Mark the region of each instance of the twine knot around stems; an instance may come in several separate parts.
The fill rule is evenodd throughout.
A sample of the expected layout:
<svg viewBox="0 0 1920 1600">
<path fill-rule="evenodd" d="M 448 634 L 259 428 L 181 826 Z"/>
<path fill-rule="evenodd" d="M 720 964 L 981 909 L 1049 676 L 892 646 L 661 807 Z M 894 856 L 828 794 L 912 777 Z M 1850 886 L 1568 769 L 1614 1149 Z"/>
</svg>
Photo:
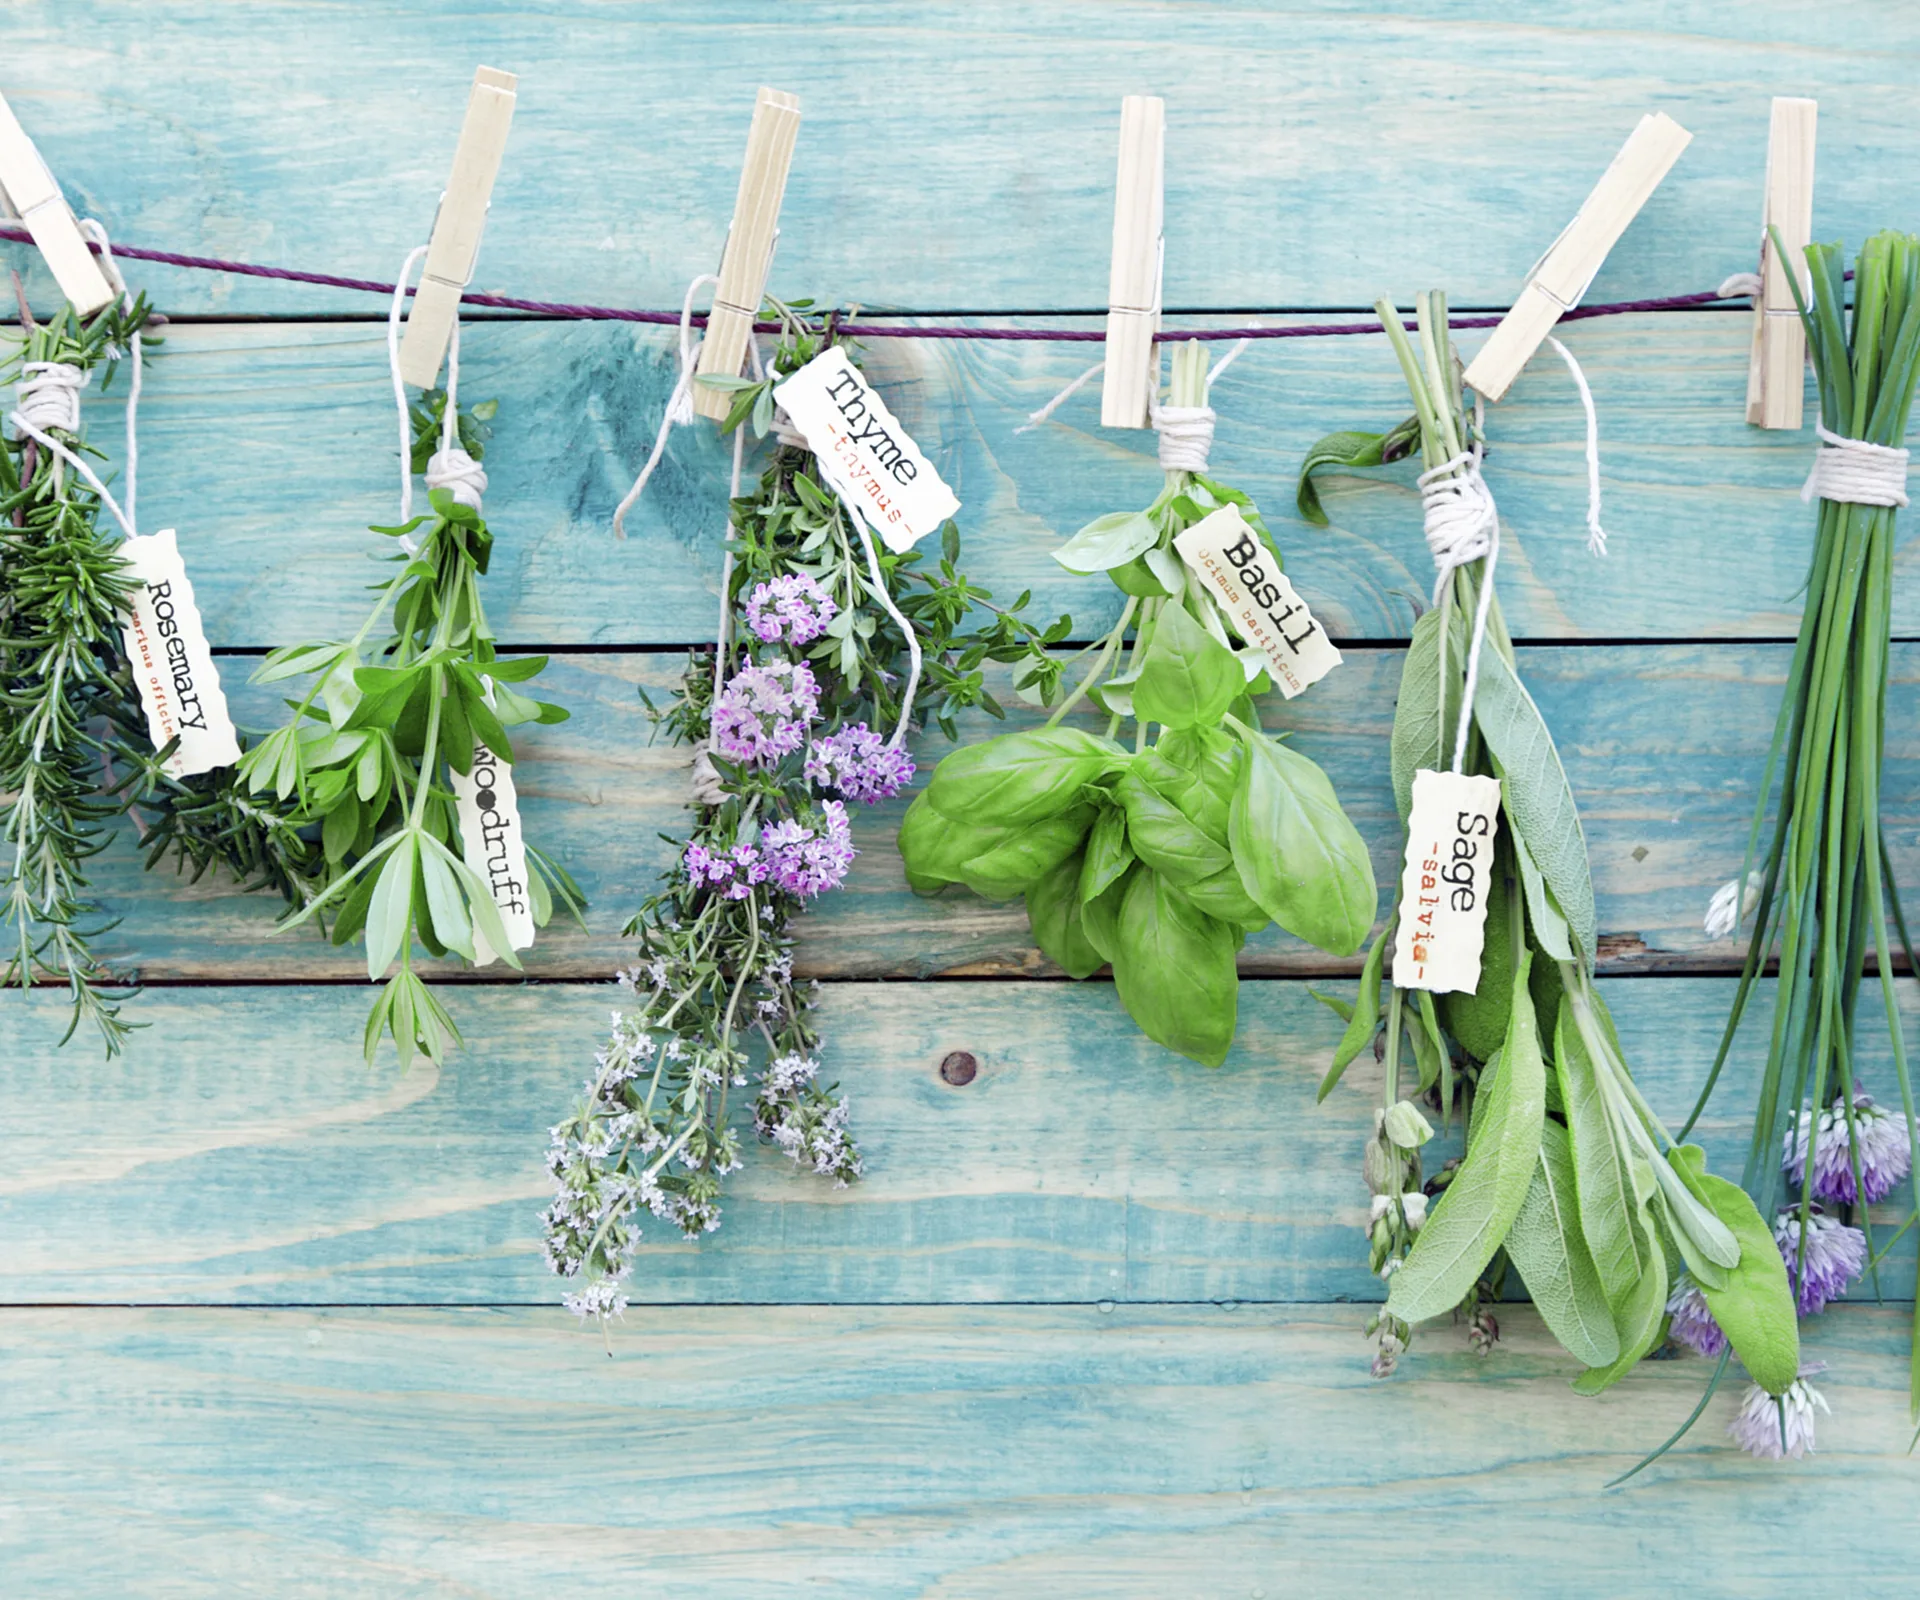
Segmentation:
<svg viewBox="0 0 1920 1600">
<path fill-rule="evenodd" d="M 1436 600 L 1454 569 L 1490 555 L 1498 540 L 1498 508 L 1481 472 L 1481 448 L 1477 445 L 1420 474 L 1417 481 L 1422 503 L 1424 536 L 1436 568 Z"/>
<path fill-rule="evenodd" d="M 90 384 L 91 373 L 76 365 L 59 362 L 31 362 L 23 364 L 22 375 L 15 385 L 15 425 L 23 432 L 57 430 L 72 434 L 80 432 L 80 392 Z"/>
<path fill-rule="evenodd" d="M 1838 435 L 1818 419 L 1816 454 L 1800 495 L 1804 503 L 1816 497 L 1837 502 L 1886 507 L 1906 507 L 1910 500 L 1905 488 L 1911 451 Z"/>
<path fill-rule="evenodd" d="M 483 496 L 489 479 L 484 469 L 465 449 L 455 445 L 437 450 L 428 461 L 424 477 L 429 490 L 446 488 L 457 503 L 477 511 L 481 509 Z"/>
<path fill-rule="evenodd" d="M 1210 406 L 1176 406 L 1155 404 L 1150 409 L 1150 421 L 1158 436 L 1158 464 L 1165 471 L 1206 472 L 1215 429 L 1216 413 Z"/>
</svg>

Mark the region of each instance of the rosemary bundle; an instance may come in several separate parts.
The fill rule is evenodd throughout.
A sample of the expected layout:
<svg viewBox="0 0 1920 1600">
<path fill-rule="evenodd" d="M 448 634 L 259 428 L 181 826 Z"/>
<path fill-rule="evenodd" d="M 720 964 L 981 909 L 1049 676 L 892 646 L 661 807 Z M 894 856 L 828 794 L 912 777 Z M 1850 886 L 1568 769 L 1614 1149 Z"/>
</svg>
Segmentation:
<svg viewBox="0 0 1920 1600">
<path fill-rule="evenodd" d="M 779 423 L 772 386 L 837 343 L 830 318 L 809 317 L 807 303 L 768 303 L 783 329 L 764 378 L 715 383 L 735 393 L 725 428 L 778 436 L 756 487 L 732 500 L 720 646 L 692 657 L 675 703 L 655 713 L 658 724 L 693 749 L 694 822 L 674 868 L 625 929 L 640 941 L 635 966 L 617 975 L 626 995 L 575 1112 L 553 1129 L 548 1159 L 555 1195 L 544 1216 L 546 1258 L 553 1272 L 577 1284 L 564 1299 L 580 1316 L 606 1319 L 623 1311 L 645 1211 L 695 1237 L 720 1225 L 723 1178 L 742 1163 L 729 1103 L 760 1059 L 750 1107 L 754 1130 L 802 1168 L 844 1186 L 861 1171 L 845 1098 L 823 1080 L 812 988 L 793 974 L 794 925 L 811 901 L 840 885 L 856 853 L 849 804 L 873 805 L 900 792 L 915 772 L 903 738 L 922 715 L 950 731 L 961 709 L 1002 710 L 984 684 L 987 661 L 1011 664 L 1023 679 L 1056 672 L 1045 651 L 1070 633 L 1067 617 L 1040 631 L 1023 620 L 1027 595 L 1002 608 L 958 572 L 959 533 L 947 522 L 938 566 L 928 571 L 920 551 L 873 551 L 806 445 Z M 915 643 L 925 671 L 917 705 L 907 701 Z"/>
<path fill-rule="evenodd" d="M 1920 370 L 1920 237 L 1884 231 L 1867 239 L 1856 260 L 1849 318 L 1841 246 L 1819 243 L 1806 249 L 1811 295 L 1790 275 L 1809 343 L 1820 400 L 1820 458 L 1808 486 L 1822 495 L 1804 608 L 1740 875 L 1718 893 L 1708 918 L 1709 933 L 1725 937 L 1752 913 L 1746 959 L 1719 1051 L 1693 1116 L 1698 1118 L 1716 1085 L 1770 954 L 1777 955 L 1779 976 L 1744 1179 L 1764 1214 L 1774 1216 L 1783 1174 L 1794 1188 L 1775 1225 L 1804 1309 L 1815 1309 L 1870 1264 L 1877 1288 L 1879 1259 L 1867 1206 L 1920 1177 L 1914 1157 L 1914 1101 L 1895 989 L 1889 913 L 1911 970 L 1918 971 L 1897 895 L 1880 811 L 1897 506 L 1906 503 L 1904 439 Z M 1898 1118 L 1875 1103 L 1859 1083 L 1856 1009 L 1872 955 L 1902 1108 Z M 1910 1404 L 1920 1417 L 1920 1339 L 1910 1362 Z M 1806 1440 L 1810 1442 L 1811 1400 L 1802 1395 Z"/>
<path fill-rule="evenodd" d="M 1574 1386 L 1589 1395 L 1615 1383 L 1666 1336 L 1671 1263 L 1682 1264 L 1755 1379 L 1778 1397 L 1796 1381 L 1798 1350 L 1792 1299 L 1774 1238 L 1745 1191 L 1706 1171 L 1703 1151 L 1675 1141 L 1636 1086 L 1594 976 L 1595 903 L 1580 818 L 1550 734 L 1522 681 L 1493 587 L 1499 524 L 1479 471 L 1484 438 L 1465 404 L 1440 293 L 1419 298 L 1417 347 L 1389 301 L 1376 306 L 1414 399 L 1416 418 L 1385 435 L 1338 435 L 1311 454 L 1305 474 L 1333 461 L 1381 460 L 1395 438 L 1418 437 L 1429 530 L 1441 573 L 1434 604 L 1416 622 L 1402 677 L 1391 746 L 1393 784 L 1403 822 L 1413 816 L 1416 782 L 1447 771 L 1497 780 L 1497 819 L 1409 870 L 1392 918 L 1369 952 L 1348 1027 L 1320 1091 L 1323 1099 L 1384 1026 L 1385 1093 L 1362 1166 L 1373 1198 L 1368 1223 L 1371 1268 L 1388 1283 L 1388 1301 L 1367 1326 L 1377 1340 L 1376 1375 L 1390 1373 L 1417 1323 L 1460 1309 L 1480 1350 L 1498 1336 L 1490 1305 L 1501 1297 L 1508 1264 L 1518 1270 L 1548 1328 L 1587 1369 Z M 1430 921 L 1423 907 L 1470 892 L 1467 865 L 1487 873 L 1484 940 L 1475 989 L 1439 995 L 1396 982 L 1385 960 L 1401 924 Z M 1449 1118 L 1467 1112 L 1467 1151 L 1459 1164 L 1423 1182 L 1421 1148 L 1434 1132 L 1415 1098 Z"/>
<path fill-rule="evenodd" d="M 1128 597 L 1112 630 L 1060 666 L 1092 661 L 1041 729 L 1006 734 L 947 755 L 909 811 L 899 839 L 909 884 L 927 895 L 954 883 L 995 901 L 1023 897 L 1036 944 L 1071 977 L 1085 979 L 1110 962 L 1119 999 L 1148 1038 L 1206 1065 L 1222 1064 L 1237 1030 L 1238 950 L 1271 922 L 1336 955 L 1356 951 L 1372 925 L 1378 899 L 1369 854 L 1320 767 L 1262 729 L 1254 698 L 1272 687 L 1263 650 L 1235 644 L 1229 630 L 1237 625 L 1174 549 L 1177 537 L 1224 509 L 1236 514 L 1239 534 L 1280 572 L 1280 557 L 1250 498 L 1190 467 L 1176 467 L 1147 510 L 1102 515 L 1054 553 L 1069 572 L 1106 575 Z M 1206 406 L 1205 346 L 1189 342 L 1174 355 L 1170 405 L 1190 413 Z M 1083 698 L 1108 714 L 1103 735 L 1062 724 Z M 1027 698 L 1046 704 L 1053 690 L 1034 662 L 1017 681 Z M 1131 750 L 1115 739 L 1130 718 L 1135 722 Z"/>
</svg>

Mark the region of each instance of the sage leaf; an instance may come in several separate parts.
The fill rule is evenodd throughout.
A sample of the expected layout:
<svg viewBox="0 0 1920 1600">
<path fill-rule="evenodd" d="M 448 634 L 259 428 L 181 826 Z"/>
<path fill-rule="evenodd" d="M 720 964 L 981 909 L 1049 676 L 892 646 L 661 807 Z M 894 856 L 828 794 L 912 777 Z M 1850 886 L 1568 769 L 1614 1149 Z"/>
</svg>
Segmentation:
<svg viewBox="0 0 1920 1600">
<path fill-rule="evenodd" d="M 1085 979 L 1105 964 L 1105 959 L 1085 935 L 1079 890 L 1083 861 L 1078 853 L 1066 859 L 1035 882 L 1027 891 L 1026 900 L 1029 922 L 1036 943 L 1041 952 L 1075 979 Z"/>
<path fill-rule="evenodd" d="M 1419 440 L 1419 420 L 1416 416 L 1404 420 L 1387 433 L 1377 434 L 1354 430 L 1339 431 L 1321 438 L 1309 450 L 1299 470 L 1296 487 L 1296 506 L 1303 520 L 1324 527 L 1329 522 L 1313 475 L 1331 467 L 1362 468 L 1379 466 L 1404 458 Z"/>
<path fill-rule="evenodd" d="M 1545 1073 L 1527 982 L 1529 951 L 1514 974 L 1508 1044 L 1482 1075 L 1473 1130 L 1465 1158 L 1401 1266 L 1389 1281 L 1388 1312 L 1411 1324 L 1451 1311 L 1477 1280 L 1508 1235 L 1529 1190 L 1538 1162 L 1544 1116 Z"/>
<path fill-rule="evenodd" d="M 1413 775 L 1417 770 L 1448 770 L 1463 688 L 1458 664 L 1464 661 L 1465 633 L 1457 617 L 1436 607 L 1423 613 L 1414 625 L 1401 676 L 1390 743 L 1390 768 L 1397 809 L 1403 824 L 1410 818 Z M 1441 672 L 1441 639 L 1448 638 L 1448 672 Z M 1442 635 L 1442 616 L 1453 616 L 1449 633 Z"/>
<path fill-rule="evenodd" d="M 1618 1137 L 1595 1066 L 1573 1017 L 1571 1000 L 1563 997 L 1555 1032 L 1555 1063 L 1571 1136 L 1581 1227 L 1609 1302 L 1617 1315 L 1630 1303 L 1649 1268 L 1648 1245 L 1635 1221 L 1638 1208 L 1628 1157 Z"/>
<path fill-rule="evenodd" d="M 1116 743 L 1073 727 L 1061 726 L 1011 732 L 953 752 L 941 761 L 925 793 L 930 805 L 951 819 L 975 826 L 1023 826 L 1057 815 L 1075 805 L 1085 784 L 1127 765 L 1127 756 Z"/>
<path fill-rule="evenodd" d="M 1513 845 L 1521 876 L 1532 934 L 1538 947 L 1555 962 L 1573 962 L 1574 957 L 1568 924 L 1523 839 L 1509 828 L 1508 837 Z"/>
<path fill-rule="evenodd" d="M 1636 1232 L 1638 1247 L 1647 1259 L 1647 1267 L 1624 1300 L 1615 1307 L 1615 1327 L 1621 1353 L 1611 1364 L 1586 1371 L 1573 1381 L 1572 1389 L 1585 1397 L 1603 1392 L 1631 1371 L 1663 1336 L 1666 1325 L 1665 1307 L 1669 1291 L 1667 1260 L 1644 1208 L 1637 1206 L 1630 1224 Z"/>
<path fill-rule="evenodd" d="M 1543 1321 L 1565 1349 L 1588 1367 L 1608 1367 L 1620 1356 L 1619 1340 L 1609 1303 L 1580 1229 L 1572 1148 L 1566 1129 L 1550 1119 L 1543 1121 L 1538 1163 L 1529 1189 L 1505 1245 Z"/>
<path fill-rule="evenodd" d="M 1705 1154 L 1698 1146 L 1681 1145 L 1672 1153 L 1676 1167 L 1684 1167 L 1694 1186 L 1741 1247 L 1739 1264 L 1728 1272 L 1722 1289 L 1701 1288 L 1709 1308 L 1753 1380 L 1771 1395 L 1782 1395 L 1798 1376 L 1800 1355 L 1795 1304 L 1785 1264 L 1772 1233 L 1744 1189 L 1705 1170 Z"/>
<path fill-rule="evenodd" d="M 1179 896 L 1161 875 L 1143 866 L 1131 874 L 1115 928 L 1112 961 L 1117 992 L 1129 1013 L 1151 1040 L 1209 1067 L 1221 1066 L 1231 1046 L 1237 1021 L 1237 940 L 1228 926 L 1203 913 Z"/>
<path fill-rule="evenodd" d="M 1282 928 L 1332 954 L 1345 955 L 1357 950 L 1373 926 L 1378 900 L 1371 859 L 1363 839 L 1342 810 L 1327 775 L 1310 759 L 1254 730 L 1240 730 L 1245 756 L 1229 816 L 1228 838 L 1232 856 L 1250 898 Z"/>
<path fill-rule="evenodd" d="M 1513 829 L 1526 846 L 1572 931 L 1579 959 L 1590 972 L 1596 951 L 1596 914 L 1588 854 L 1578 810 L 1554 743 L 1536 704 L 1497 648 L 1483 649 L 1474 709 L 1475 722 L 1496 762 L 1504 787 L 1504 805 Z"/>
<path fill-rule="evenodd" d="M 1245 688 L 1245 675 L 1231 648 L 1215 638 L 1178 603 L 1169 603 L 1160 610 L 1131 696 L 1136 718 L 1178 729 L 1217 724 Z"/>
<path fill-rule="evenodd" d="M 1348 1065 L 1371 1043 L 1380 1026 L 1380 996 L 1383 962 L 1394 923 L 1391 919 L 1376 937 L 1363 965 L 1358 992 L 1346 1030 L 1336 1049 L 1332 1064 L 1319 1087 L 1315 1100 L 1324 1101 L 1343 1075 Z"/>
<path fill-rule="evenodd" d="M 1142 511 L 1105 514 L 1088 523 L 1052 552 L 1053 558 L 1068 571 L 1084 575 L 1099 573 L 1125 564 L 1144 554 L 1158 542 L 1158 531 L 1153 520 Z"/>
</svg>

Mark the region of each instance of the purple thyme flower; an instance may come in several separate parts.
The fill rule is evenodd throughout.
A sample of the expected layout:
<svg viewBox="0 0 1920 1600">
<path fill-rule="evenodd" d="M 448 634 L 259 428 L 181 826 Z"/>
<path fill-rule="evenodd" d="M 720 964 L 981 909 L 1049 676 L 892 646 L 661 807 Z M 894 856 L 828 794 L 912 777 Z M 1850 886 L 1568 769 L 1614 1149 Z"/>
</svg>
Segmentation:
<svg viewBox="0 0 1920 1600">
<path fill-rule="evenodd" d="M 772 882 L 783 891 L 806 900 L 840 884 L 856 853 L 851 843 L 851 832 L 843 802 L 828 800 L 806 822 L 793 817 L 763 826 L 761 842 Z"/>
<path fill-rule="evenodd" d="M 1822 1394 L 1806 1380 L 1824 1369 L 1824 1363 L 1803 1364 L 1796 1380 L 1777 1401 L 1758 1385 L 1750 1385 L 1728 1433 L 1748 1454 L 1763 1459 L 1800 1458 L 1814 1451 L 1814 1410 L 1832 1413 Z"/>
<path fill-rule="evenodd" d="M 1803 1281 L 1800 1270 L 1801 1227 L 1797 1209 L 1780 1212 L 1773 1230 L 1795 1292 L 1798 1312 L 1803 1317 L 1821 1312 L 1829 1301 L 1842 1296 L 1865 1269 L 1867 1253 L 1864 1232 L 1815 1211 L 1809 1215 L 1805 1246 L 1805 1273 Z"/>
<path fill-rule="evenodd" d="M 683 853 L 682 864 L 692 883 L 720 888 L 724 898 L 736 900 L 747 898 L 754 886 L 767 880 L 770 866 L 753 843 L 743 842 L 727 850 L 711 851 L 698 842 L 690 842 Z"/>
<path fill-rule="evenodd" d="M 804 775 L 819 788 L 870 805 L 897 794 L 911 782 L 916 765 L 904 749 L 892 745 L 862 722 L 844 728 L 823 740 L 815 740 L 809 748 Z"/>
<path fill-rule="evenodd" d="M 717 752 L 731 761 L 768 765 L 803 748 L 808 728 L 818 715 L 818 685 L 810 669 L 803 663 L 776 660 L 763 664 L 749 664 L 735 673 L 715 701 L 712 712 L 712 744 Z"/>
<path fill-rule="evenodd" d="M 1854 1122 L 1859 1148 L 1860 1177 L 1868 1204 L 1880 1202 L 1908 1175 L 1911 1169 L 1911 1147 L 1901 1119 L 1862 1094 L 1854 1100 Z M 1837 1102 L 1821 1110 L 1816 1124 L 1813 1195 L 1816 1199 L 1837 1204 L 1854 1204 L 1857 1198 L 1845 1109 Z M 1816 1123 L 1809 1108 L 1803 1106 L 1797 1122 L 1786 1135 L 1784 1163 L 1789 1182 L 1797 1187 L 1803 1183 L 1809 1141 Z"/>
<path fill-rule="evenodd" d="M 747 621 L 757 636 L 766 643 L 786 642 L 797 647 L 820 637 L 840 608 L 812 577 L 801 573 L 790 573 L 755 586 L 746 603 Z"/>
<path fill-rule="evenodd" d="M 1669 1331 L 1671 1337 L 1703 1356 L 1716 1358 L 1727 1346 L 1726 1336 L 1710 1312 L 1702 1292 L 1689 1276 L 1681 1274 L 1666 1307 L 1671 1320 Z"/>
</svg>

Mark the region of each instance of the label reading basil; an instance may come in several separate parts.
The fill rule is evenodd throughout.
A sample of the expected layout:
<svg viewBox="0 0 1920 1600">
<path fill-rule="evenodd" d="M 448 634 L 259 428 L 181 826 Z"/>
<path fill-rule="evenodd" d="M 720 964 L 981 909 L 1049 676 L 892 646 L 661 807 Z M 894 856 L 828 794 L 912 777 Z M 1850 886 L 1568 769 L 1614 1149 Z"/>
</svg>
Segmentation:
<svg viewBox="0 0 1920 1600">
<path fill-rule="evenodd" d="M 957 512 L 959 501 L 845 353 L 836 346 L 813 359 L 774 390 L 774 398 L 806 439 L 829 482 L 895 553 L 907 550 Z"/>
<path fill-rule="evenodd" d="M 489 889 L 515 951 L 531 947 L 535 937 L 523 832 L 511 766 L 484 745 L 477 745 L 470 774 L 449 774 L 456 800 L 463 858 Z M 474 937 L 476 966 L 486 966 L 500 957 L 476 927 Z"/>
<path fill-rule="evenodd" d="M 1392 977 L 1397 987 L 1435 992 L 1475 992 L 1480 978 L 1484 933 L 1501 791 L 1497 778 L 1422 770 L 1415 772 Z"/>
<path fill-rule="evenodd" d="M 117 552 L 143 585 L 133 593 L 130 613 L 122 625 L 123 640 L 146 717 L 149 737 L 157 750 L 178 737 L 179 744 L 164 766 L 175 777 L 195 776 L 238 761 L 241 751 L 173 529 L 125 540 Z"/>
<path fill-rule="evenodd" d="M 1341 663 L 1342 656 L 1281 571 L 1273 555 L 1246 522 L 1237 506 L 1227 505 L 1177 535 L 1174 546 L 1187 566 L 1214 594 L 1238 634 L 1265 657 L 1271 676 L 1285 698 L 1294 698 Z"/>
</svg>

